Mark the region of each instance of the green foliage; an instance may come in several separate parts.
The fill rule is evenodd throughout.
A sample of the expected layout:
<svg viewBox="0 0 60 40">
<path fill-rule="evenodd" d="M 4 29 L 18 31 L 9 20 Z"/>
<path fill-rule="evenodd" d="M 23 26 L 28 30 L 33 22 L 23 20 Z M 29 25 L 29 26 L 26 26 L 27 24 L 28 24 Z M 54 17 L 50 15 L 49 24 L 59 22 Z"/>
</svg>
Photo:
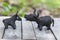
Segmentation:
<svg viewBox="0 0 60 40">
<path fill-rule="evenodd" d="M 5 2 L 2 3 L 2 4 L 4 7 L 8 7 L 9 4 Z"/>
<path fill-rule="evenodd" d="M 29 5 L 32 6 L 36 4 L 36 5 L 39 4 L 41 7 L 42 5 L 46 5 L 47 6 L 47 9 L 55 9 L 55 8 L 58 8 L 60 6 L 60 0 L 45 0 L 43 1 L 43 0 L 32 0 L 31 2 L 28 2 L 27 0 L 20 0 L 20 3 L 18 4 L 18 7 L 15 7 L 15 6 L 11 6 L 11 8 L 9 8 L 9 4 L 7 2 L 4 2 L 2 4 L 5 7 L 6 10 L 2 12 L 2 15 L 7 16 L 9 13 L 13 13 L 16 12 L 17 10 L 20 10 L 22 8 L 25 7 L 24 11 L 21 12 L 19 15 L 22 17 L 24 17 L 24 12 L 27 12 L 29 9 L 28 9 L 27 5 Z M 45 1 L 45 2 L 44 2 Z"/>
<path fill-rule="evenodd" d="M 8 16 L 10 14 L 6 11 L 3 11 L 2 14 L 2 16 Z"/>
<path fill-rule="evenodd" d="M 46 0 L 45 5 L 46 3 L 49 9 L 51 8 L 55 9 L 56 7 L 57 9 L 60 4 L 60 1 L 58 0 Z M 49 7 L 49 5 L 50 5 L 50 6 Z"/>
<path fill-rule="evenodd" d="M 34 4 L 41 4 L 42 2 L 42 0 L 32 0 L 36 3 Z"/>
<path fill-rule="evenodd" d="M 24 2 L 20 2 L 19 5 L 20 9 L 21 8 L 24 6 Z"/>
<path fill-rule="evenodd" d="M 13 6 L 10 10 L 10 12 L 14 13 L 15 12 L 17 11 L 17 8 Z"/>
<path fill-rule="evenodd" d="M 19 14 L 20 17 L 24 17 L 24 13 L 23 12 Z"/>
<path fill-rule="evenodd" d="M 27 11 L 29 10 L 27 6 L 24 11 L 25 12 L 29 12 Z"/>
<path fill-rule="evenodd" d="M 32 6 L 36 3 L 34 2 L 30 2 L 30 4 L 28 5 Z"/>
<path fill-rule="evenodd" d="M 8 16 L 10 11 L 9 8 L 9 4 L 7 2 L 3 2 L 2 4 L 4 8 L 5 6 L 5 10 L 3 11 L 2 12 L 2 16 Z"/>
</svg>

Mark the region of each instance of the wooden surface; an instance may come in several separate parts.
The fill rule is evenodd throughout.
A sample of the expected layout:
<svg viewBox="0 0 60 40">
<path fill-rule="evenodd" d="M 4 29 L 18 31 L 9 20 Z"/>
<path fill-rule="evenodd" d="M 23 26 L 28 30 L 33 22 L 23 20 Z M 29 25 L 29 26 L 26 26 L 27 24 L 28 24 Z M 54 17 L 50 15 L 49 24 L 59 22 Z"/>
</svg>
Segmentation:
<svg viewBox="0 0 60 40">
<path fill-rule="evenodd" d="M 15 30 L 14 31 L 10 25 L 9 28 L 5 31 L 4 40 L 55 40 L 54 36 L 52 35 L 51 31 L 47 31 L 45 26 L 44 28 L 43 26 L 43 30 L 41 31 L 39 31 L 39 29 L 37 27 L 38 24 L 35 22 L 26 21 L 23 17 L 22 20 L 22 24 L 21 26 L 21 21 L 16 21 L 16 28 L 18 29 Z M 55 18 L 54 28 L 51 24 L 51 28 L 56 36 L 58 40 L 60 40 L 60 21 L 59 23 L 60 19 L 60 18 Z M 3 40 L 1 39 L 3 32 L 4 28 L 4 24 L 2 22 L 3 19 L 8 18 L 10 17 L 0 17 L 0 40 Z"/>
<path fill-rule="evenodd" d="M 35 36 L 33 28 L 31 22 L 27 21 L 23 21 L 23 39 L 35 39 Z"/>
</svg>

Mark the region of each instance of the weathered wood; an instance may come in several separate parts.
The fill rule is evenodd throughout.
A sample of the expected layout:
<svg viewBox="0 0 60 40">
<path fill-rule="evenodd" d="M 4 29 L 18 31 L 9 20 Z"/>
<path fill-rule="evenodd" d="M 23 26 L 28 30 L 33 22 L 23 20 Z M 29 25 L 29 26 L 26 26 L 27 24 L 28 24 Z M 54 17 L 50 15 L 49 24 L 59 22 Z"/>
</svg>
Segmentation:
<svg viewBox="0 0 60 40">
<path fill-rule="evenodd" d="M 11 26 L 5 31 L 5 34 L 4 39 L 21 39 L 21 22 L 20 21 L 16 21 L 16 29 L 14 31 Z"/>
<path fill-rule="evenodd" d="M 22 36 L 21 33 L 21 21 L 16 21 L 17 29 L 15 31 L 17 32 L 14 32 L 12 28 L 9 26 L 9 27 L 6 31 L 4 38 L 5 39 L 1 39 L 3 32 L 4 28 L 4 24 L 3 24 L 2 20 L 6 18 L 10 18 L 8 17 L 0 17 L 0 40 L 21 40 L 21 39 L 21 35 L 23 39 L 22 40 L 37 40 L 35 39 L 40 40 L 55 40 L 55 39 L 51 32 L 50 31 L 46 31 L 46 28 L 42 28 L 44 29 L 41 31 L 38 30 L 37 25 L 35 22 L 32 22 L 32 23 L 28 21 L 25 20 L 25 22 L 23 18 L 22 25 L 23 23 L 22 27 L 23 31 L 22 29 Z M 58 19 L 59 18 L 55 18 L 55 22 L 54 27 L 51 27 L 58 40 L 60 40 L 60 22 L 59 24 L 60 18 Z M 33 23 L 33 27 L 32 25 Z M 17 36 L 16 37 L 16 35 L 17 35 Z"/>
<path fill-rule="evenodd" d="M 7 39 L 5 40 L 11 39 L 15 40 L 16 39 L 21 40 L 21 21 L 16 21 L 16 29 L 14 31 L 10 25 L 8 28 L 7 30 L 6 28 L 5 34 L 3 39 Z M 2 19 L 1 19 L 0 23 L 1 21 L 0 25 L 1 23 L 0 27 L 1 25 L 0 34 L 1 34 L 0 37 L 1 38 L 3 33 L 4 27 L 3 22 L 2 24 Z M 1 17 L 1 18 L 5 19 L 7 17 Z"/>
<path fill-rule="evenodd" d="M 35 32 L 37 39 L 38 40 L 55 40 L 54 37 L 50 31 L 46 31 L 46 30 L 45 26 L 42 31 L 39 31 L 38 27 L 37 29 L 37 25 L 34 21 L 33 23 L 32 21 Z"/>
<path fill-rule="evenodd" d="M 2 38 L 4 27 L 4 25 L 2 21 L 4 18 L 0 18 L 0 40 Z"/>
<path fill-rule="evenodd" d="M 31 22 L 27 21 L 23 21 L 22 24 L 23 22 L 23 40 L 36 40 L 36 39 L 32 26 Z"/>
<path fill-rule="evenodd" d="M 57 38 L 57 40 L 60 40 L 60 18 L 55 18 L 55 24 L 53 28 L 52 26 L 52 29 Z"/>
</svg>

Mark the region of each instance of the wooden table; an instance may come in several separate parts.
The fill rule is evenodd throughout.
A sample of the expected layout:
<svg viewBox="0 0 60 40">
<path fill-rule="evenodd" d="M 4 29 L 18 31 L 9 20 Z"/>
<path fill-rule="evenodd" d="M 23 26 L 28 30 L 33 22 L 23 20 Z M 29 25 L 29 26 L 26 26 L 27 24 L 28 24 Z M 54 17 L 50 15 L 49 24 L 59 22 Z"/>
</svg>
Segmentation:
<svg viewBox="0 0 60 40">
<path fill-rule="evenodd" d="M 46 26 L 45 28 L 44 26 L 42 31 L 39 31 L 39 29 L 37 27 L 38 24 L 37 23 L 32 21 L 33 22 L 27 21 L 23 18 L 22 17 L 22 22 L 20 21 L 16 21 L 16 30 L 13 30 L 12 27 L 8 26 L 10 27 L 5 31 L 5 34 L 3 40 L 51 40 L 55 40 L 55 39 L 51 32 L 46 30 Z M 55 24 L 53 28 L 51 25 L 51 28 L 56 36 L 58 40 L 60 40 L 60 21 L 59 23 L 60 19 L 60 18 L 54 18 L 55 20 Z M 3 24 L 2 20 L 6 18 L 10 18 L 8 17 L 0 17 L 0 40 L 2 40 L 1 38 L 3 33 L 4 28 L 4 24 Z M 21 25 L 21 23 L 22 23 L 22 24 Z"/>
</svg>

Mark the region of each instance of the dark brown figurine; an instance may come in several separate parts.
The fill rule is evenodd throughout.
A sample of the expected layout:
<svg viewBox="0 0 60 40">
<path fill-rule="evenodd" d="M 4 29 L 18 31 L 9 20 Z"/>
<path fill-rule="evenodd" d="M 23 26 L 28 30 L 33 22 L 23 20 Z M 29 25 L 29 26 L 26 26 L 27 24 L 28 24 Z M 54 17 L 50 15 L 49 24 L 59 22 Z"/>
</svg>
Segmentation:
<svg viewBox="0 0 60 40">
<path fill-rule="evenodd" d="M 13 29 L 17 29 L 16 28 L 15 22 L 16 20 L 21 21 L 21 19 L 18 14 L 18 10 L 17 13 L 10 18 L 4 19 L 3 22 L 5 26 L 2 38 L 4 37 L 5 29 L 8 29 L 9 24 Z"/>
</svg>

